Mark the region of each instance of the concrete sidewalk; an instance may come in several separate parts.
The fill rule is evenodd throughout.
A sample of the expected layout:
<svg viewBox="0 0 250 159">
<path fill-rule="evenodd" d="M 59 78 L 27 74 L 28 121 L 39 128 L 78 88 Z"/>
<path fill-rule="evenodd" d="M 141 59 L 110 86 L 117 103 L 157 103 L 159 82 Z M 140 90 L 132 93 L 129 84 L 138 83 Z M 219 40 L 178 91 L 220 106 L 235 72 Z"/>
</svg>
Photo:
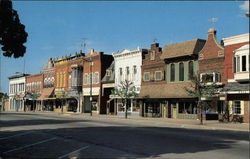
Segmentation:
<svg viewBox="0 0 250 159">
<path fill-rule="evenodd" d="M 130 116 L 126 119 L 125 120 L 124 116 L 108 115 L 99 115 L 94 113 L 91 117 L 89 113 L 78 114 L 80 113 L 67 113 L 45 112 L 12 112 L 15 113 L 19 113 L 44 114 L 54 116 L 59 116 L 68 118 L 83 119 L 100 121 L 104 121 L 109 122 L 109 121 L 116 122 L 116 124 L 122 123 L 126 123 L 128 124 L 132 122 L 133 124 L 137 124 L 141 126 L 158 127 L 167 127 L 180 128 L 195 129 L 216 130 L 222 130 L 243 131 L 248 131 L 249 133 L 249 123 L 234 123 L 220 122 L 217 120 L 206 120 L 204 121 L 204 125 L 200 125 L 200 121 L 199 120 L 187 119 L 180 119 L 164 118 L 134 117 L 130 117 Z M 3 112 L 6 113 L 12 113 L 10 112 Z"/>
</svg>

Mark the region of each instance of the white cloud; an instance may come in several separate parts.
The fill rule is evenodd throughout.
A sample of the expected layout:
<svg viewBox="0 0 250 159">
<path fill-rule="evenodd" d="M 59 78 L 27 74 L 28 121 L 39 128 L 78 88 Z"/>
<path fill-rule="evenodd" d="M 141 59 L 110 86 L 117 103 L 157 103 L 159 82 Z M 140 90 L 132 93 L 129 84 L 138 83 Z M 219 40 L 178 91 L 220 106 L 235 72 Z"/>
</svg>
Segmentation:
<svg viewBox="0 0 250 159">
<path fill-rule="evenodd" d="M 244 3 L 239 6 L 241 10 L 246 11 L 250 12 L 249 11 L 249 0 L 246 0 Z"/>
</svg>

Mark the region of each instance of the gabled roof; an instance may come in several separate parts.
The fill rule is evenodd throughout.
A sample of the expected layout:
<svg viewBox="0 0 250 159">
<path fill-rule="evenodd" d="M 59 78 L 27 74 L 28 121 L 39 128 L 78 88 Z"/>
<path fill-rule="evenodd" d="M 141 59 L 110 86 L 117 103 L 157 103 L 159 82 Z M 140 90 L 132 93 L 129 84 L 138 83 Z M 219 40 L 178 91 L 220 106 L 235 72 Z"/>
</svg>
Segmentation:
<svg viewBox="0 0 250 159">
<path fill-rule="evenodd" d="M 202 49 L 205 44 L 206 40 L 200 39 L 192 39 L 194 40 L 190 40 L 178 43 L 167 45 L 165 46 L 163 50 L 163 54 L 161 55 L 161 59 L 167 59 L 172 58 L 185 56 L 189 56 L 194 54 L 198 55 L 199 51 Z"/>
<path fill-rule="evenodd" d="M 107 71 L 106 72 L 106 73 L 102 80 L 102 83 L 113 83 L 115 80 L 114 63 L 114 61 L 113 61 L 107 70 L 109 70 L 111 71 L 111 72 L 110 76 L 107 75 Z"/>
</svg>

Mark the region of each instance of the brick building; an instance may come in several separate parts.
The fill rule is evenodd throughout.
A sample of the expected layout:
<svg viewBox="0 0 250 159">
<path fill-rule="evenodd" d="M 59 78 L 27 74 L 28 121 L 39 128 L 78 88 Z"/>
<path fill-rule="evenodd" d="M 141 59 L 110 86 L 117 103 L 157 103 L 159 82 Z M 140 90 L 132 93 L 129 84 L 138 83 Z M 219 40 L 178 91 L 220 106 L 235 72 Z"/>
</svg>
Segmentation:
<svg viewBox="0 0 250 159">
<path fill-rule="evenodd" d="M 83 59 L 85 55 L 81 52 L 73 55 L 63 57 L 56 59 L 54 59 L 55 71 L 55 99 L 56 97 L 55 106 L 55 111 L 59 112 L 63 111 L 64 112 L 81 112 L 82 110 L 82 102 L 81 98 L 82 84 L 83 60 Z"/>
<path fill-rule="evenodd" d="M 83 108 L 83 112 L 92 112 L 92 111 L 98 114 L 106 114 L 106 105 L 103 101 L 102 92 L 102 85 L 101 81 L 104 76 L 105 76 L 106 70 L 110 65 L 112 63 L 113 59 L 112 55 L 108 55 L 103 53 L 104 52 L 97 52 L 93 49 L 91 49 L 89 53 L 84 57 L 83 72 L 83 84 L 82 88 L 83 96 L 83 104 L 84 102 Z"/>
<path fill-rule="evenodd" d="M 39 73 L 41 74 L 35 74 L 27 76 L 26 77 L 26 84 L 25 101 L 25 111 L 34 111 L 36 110 L 41 111 L 42 109 L 42 103 L 40 99 L 38 98 L 41 96 L 43 87 L 43 74 Z"/>
<path fill-rule="evenodd" d="M 249 96 L 250 98 L 249 89 L 249 33 L 245 33 L 247 34 L 243 34 L 229 37 L 223 38 L 225 49 L 225 74 L 227 81 L 227 83 L 224 89 L 224 93 L 226 97 L 227 104 L 226 105 L 229 109 L 230 116 L 229 120 L 234 120 L 234 119 L 249 123 Z"/>
<path fill-rule="evenodd" d="M 165 61 L 160 58 L 162 54 L 162 49 L 163 48 L 159 47 L 159 43 L 153 43 L 155 44 L 151 44 L 151 48 L 148 50 L 148 54 L 145 54 L 145 58 L 143 58 L 141 69 L 142 82 L 141 87 L 140 95 L 139 95 L 142 100 L 141 102 L 143 102 L 141 109 L 141 116 L 148 117 L 161 117 L 162 115 L 162 110 L 164 103 L 165 105 L 164 98 L 158 94 L 160 93 L 156 94 L 149 90 L 155 89 L 159 89 L 162 85 L 166 84 L 166 80 Z"/>
<path fill-rule="evenodd" d="M 214 83 L 219 91 L 222 89 L 225 84 L 226 81 L 224 61 L 225 60 L 224 51 L 224 47 L 217 42 L 216 36 L 216 32 L 217 32 L 214 28 L 210 28 L 208 31 L 208 37 L 206 42 L 202 50 L 200 51 L 199 56 L 199 73 L 201 81 L 207 83 L 205 84 L 210 84 Z M 205 107 L 207 114 L 206 116 L 212 116 L 208 114 L 223 114 L 223 107 L 224 103 L 223 99 L 217 96 L 210 99 L 201 98 L 204 100 Z M 218 118 L 218 116 L 214 115 L 214 119 Z"/>
</svg>

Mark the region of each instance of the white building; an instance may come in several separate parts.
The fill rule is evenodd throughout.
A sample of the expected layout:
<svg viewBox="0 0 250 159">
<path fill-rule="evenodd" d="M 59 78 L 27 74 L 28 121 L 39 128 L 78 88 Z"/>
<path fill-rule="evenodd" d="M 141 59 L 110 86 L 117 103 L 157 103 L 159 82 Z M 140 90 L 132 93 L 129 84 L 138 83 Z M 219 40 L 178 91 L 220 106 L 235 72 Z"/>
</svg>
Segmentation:
<svg viewBox="0 0 250 159">
<path fill-rule="evenodd" d="M 113 54 L 115 65 L 115 88 L 119 89 L 119 84 L 120 86 L 121 82 L 127 80 L 132 82 L 135 87 L 135 92 L 139 94 L 141 89 L 141 71 L 142 61 L 143 55 L 148 52 L 147 51 L 146 49 L 142 49 L 136 48 L 138 49 L 130 50 L 124 49 L 123 51 Z M 135 116 L 139 116 L 140 107 L 138 101 L 134 99 L 129 100 L 128 115 Z M 115 106 L 117 111 L 117 115 L 121 115 L 124 114 L 125 108 L 123 104 L 122 105 L 122 100 L 117 97 L 115 100 Z"/>
<path fill-rule="evenodd" d="M 16 75 L 9 77 L 9 110 L 12 111 L 24 111 L 24 104 L 25 90 L 26 80 L 25 76 L 27 76 L 27 74 L 18 74 L 20 75 Z"/>
</svg>

